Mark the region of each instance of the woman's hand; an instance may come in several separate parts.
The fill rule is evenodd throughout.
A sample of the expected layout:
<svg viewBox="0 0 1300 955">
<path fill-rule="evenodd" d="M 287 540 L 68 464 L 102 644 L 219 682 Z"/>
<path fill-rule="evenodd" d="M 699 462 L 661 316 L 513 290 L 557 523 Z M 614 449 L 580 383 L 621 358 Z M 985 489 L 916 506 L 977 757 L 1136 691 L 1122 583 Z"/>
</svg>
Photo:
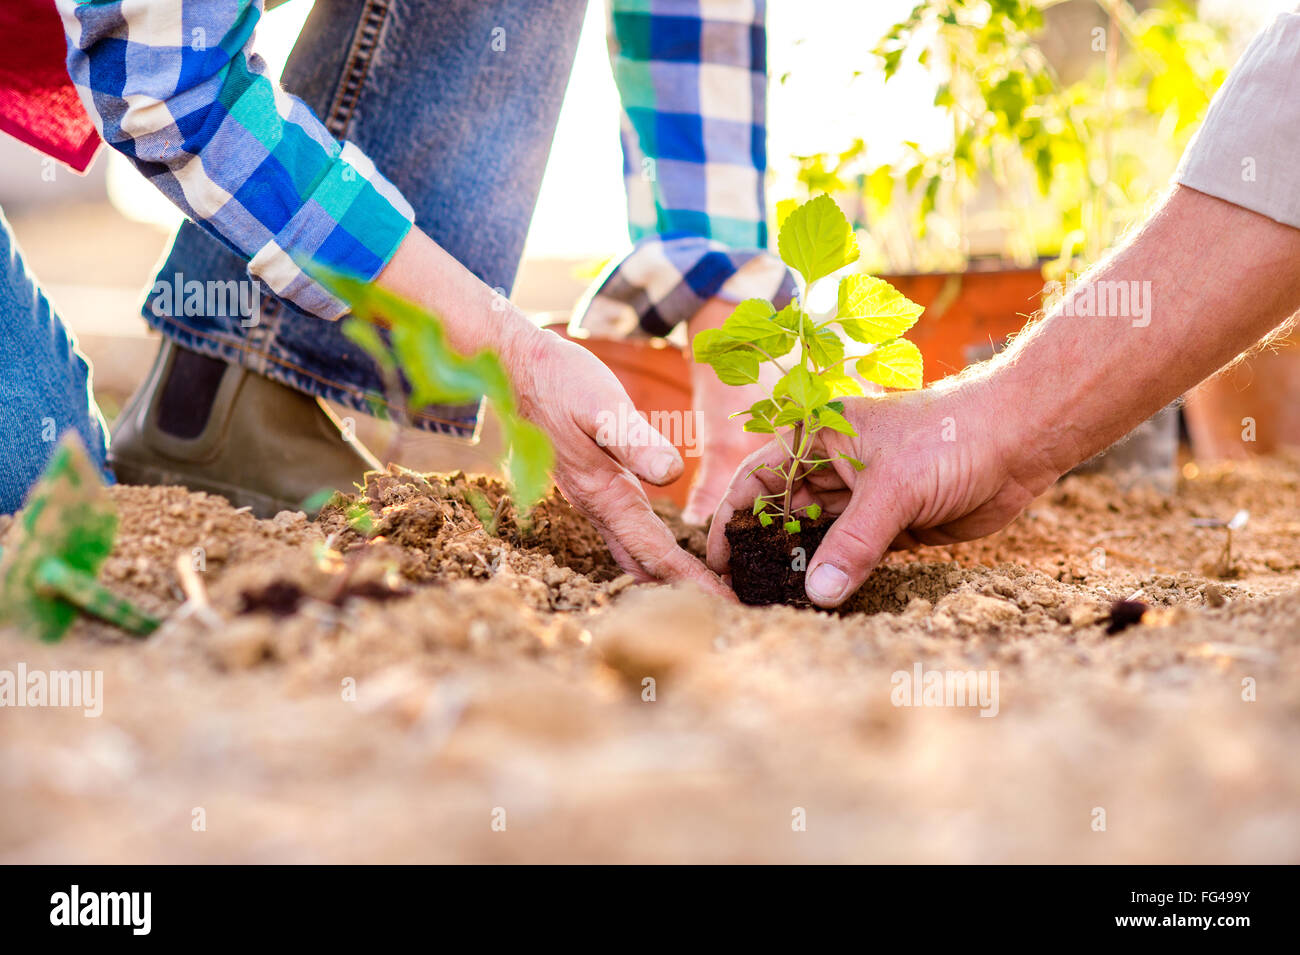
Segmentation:
<svg viewBox="0 0 1300 955">
<path fill-rule="evenodd" d="M 621 567 L 641 580 L 690 581 L 705 590 L 732 600 L 735 596 L 704 564 L 681 549 L 669 530 L 655 514 L 638 478 L 660 486 L 678 478 L 684 467 L 677 450 L 639 414 L 614 374 L 588 350 L 546 330 L 536 330 L 521 348 L 512 348 L 503 356 L 517 392 L 521 413 L 548 434 L 555 448 L 556 463 L 552 476 L 563 495 L 597 527 Z"/>
<path fill-rule="evenodd" d="M 684 467 L 677 451 L 637 413 L 619 381 L 607 367 L 585 349 L 535 325 L 499 293 L 485 285 L 418 228 L 413 228 L 376 281 L 381 287 L 421 305 L 440 317 L 450 346 L 465 356 L 489 348 L 499 357 L 515 391 L 521 413 L 548 434 L 557 457 L 553 477 L 562 494 L 600 530 L 618 564 L 641 580 L 691 581 L 703 589 L 734 600 L 734 594 L 698 560 L 685 552 L 653 511 L 637 477 L 662 486 L 678 477 Z"/>
</svg>

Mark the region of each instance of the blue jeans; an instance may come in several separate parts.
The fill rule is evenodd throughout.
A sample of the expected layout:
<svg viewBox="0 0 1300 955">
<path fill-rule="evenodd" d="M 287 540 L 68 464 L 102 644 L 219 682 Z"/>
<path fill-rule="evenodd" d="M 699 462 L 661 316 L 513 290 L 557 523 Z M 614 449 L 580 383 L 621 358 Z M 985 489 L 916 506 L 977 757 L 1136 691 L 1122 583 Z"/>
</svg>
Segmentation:
<svg viewBox="0 0 1300 955">
<path fill-rule="evenodd" d="M 508 295 L 513 285 L 571 67 L 587 0 L 318 0 L 283 72 L 283 85 L 313 109 L 336 138 L 353 141 L 403 193 L 416 211 L 416 224 L 486 284 Z M 236 315 L 176 315 L 152 293 L 143 310 L 147 322 L 184 347 L 231 362 L 303 391 L 367 413 L 386 413 L 388 406 L 381 377 L 374 363 L 341 333 L 341 325 L 316 319 L 265 293 L 255 322 Z M 219 283 L 246 279 L 246 262 L 188 221 L 180 229 L 156 280 L 173 289 L 194 280 Z M 408 418 L 424 429 L 463 436 L 474 433 L 479 411 L 478 404 L 408 410 Z"/>
<path fill-rule="evenodd" d="M 0 513 L 11 513 L 21 506 L 28 488 L 36 480 L 64 432 L 76 430 L 107 481 L 113 480 L 106 466 L 107 441 L 105 424 L 92 397 L 91 367 L 25 265 L 6 219 L 0 210 Z"/>
</svg>

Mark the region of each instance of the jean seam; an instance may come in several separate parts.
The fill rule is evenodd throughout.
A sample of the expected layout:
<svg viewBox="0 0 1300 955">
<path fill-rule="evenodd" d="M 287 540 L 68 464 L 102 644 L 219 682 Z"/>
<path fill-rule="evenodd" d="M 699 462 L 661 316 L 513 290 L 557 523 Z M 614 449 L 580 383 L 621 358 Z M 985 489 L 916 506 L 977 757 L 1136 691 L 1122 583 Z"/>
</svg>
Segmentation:
<svg viewBox="0 0 1300 955">
<path fill-rule="evenodd" d="M 324 120 L 327 131 L 338 140 L 345 140 L 357 104 L 369 72 L 369 67 L 378 44 L 380 31 L 389 12 L 389 0 L 365 0 L 339 79 Z M 261 311 L 259 325 L 248 335 L 249 345 L 240 347 L 256 364 L 249 369 L 261 373 L 265 372 L 268 361 L 274 361 L 289 368 L 293 365 L 275 357 L 271 353 L 278 343 L 278 330 L 284 314 L 284 305 L 272 294 Z M 308 375 L 326 384 L 340 385 L 336 382 L 327 382 L 314 375 Z M 442 421 L 435 417 L 424 420 Z"/>
<path fill-rule="evenodd" d="M 389 12 L 389 0 L 366 0 L 358 21 L 339 81 L 325 118 L 326 129 L 338 139 L 345 139 L 367 78 L 374 53 L 378 46 L 380 33 Z"/>
</svg>

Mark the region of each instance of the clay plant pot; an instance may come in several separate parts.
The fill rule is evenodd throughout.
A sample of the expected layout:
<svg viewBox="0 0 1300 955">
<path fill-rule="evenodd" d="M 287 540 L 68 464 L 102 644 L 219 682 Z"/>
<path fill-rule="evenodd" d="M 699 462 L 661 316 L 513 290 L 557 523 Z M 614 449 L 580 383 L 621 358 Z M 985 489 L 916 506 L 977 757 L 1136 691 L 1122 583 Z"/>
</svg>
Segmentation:
<svg viewBox="0 0 1300 955">
<path fill-rule="evenodd" d="M 1040 267 L 996 267 L 974 261 L 967 271 L 959 273 L 918 273 L 881 276 L 926 310 L 906 336 L 922 351 L 926 382 L 938 380 L 992 356 L 1039 310 L 1045 284 Z"/>
<path fill-rule="evenodd" d="M 1267 349 L 1253 354 L 1186 394 L 1184 410 L 1193 456 L 1202 461 L 1234 460 L 1274 453 L 1283 448 L 1300 446 L 1300 336 L 1293 333 L 1275 342 Z"/>
<path fill-rule="evenodd" d="M 802 517 L 800 532 L 792 534 L 785 530 L 779 518 L 766 526 L 750 511 L 737 512 L 726 524 L 725 533 L 731 552 L 730 562 L 732 587 L 742 603 L 755 606 L 782 604 L 798 607 L 811 607 L 805 592 L 805 569 L 835 519 L 825 512 L 814 521 Z"/>
</svg>

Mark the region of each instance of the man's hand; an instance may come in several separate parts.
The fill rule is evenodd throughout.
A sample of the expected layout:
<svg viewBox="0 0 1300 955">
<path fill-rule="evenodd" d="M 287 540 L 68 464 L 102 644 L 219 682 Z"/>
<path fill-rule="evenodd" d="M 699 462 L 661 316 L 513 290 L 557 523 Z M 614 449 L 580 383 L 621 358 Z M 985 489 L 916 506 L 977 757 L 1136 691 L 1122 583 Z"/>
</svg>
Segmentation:
<svg viewBox="0 0 1300 955">
<path fill-rule="evenodd" d="M 682 517 L 687 523 L 703 525 L 719 504 L 738 466 L 749 455 L 766 444 L 767 436 L 743 431 L 743 420 L 729 417 L 733 412 L 743 409 L 768 396 L 774 380 L 748 386 L 732 386 L 722 383 L 710 366 L 691 362 L 692 408 L 696 418 L 696 435 L 701 456 L 700 467 L 694 478 Z M 720 327 L 735 307 L 732 303 L 716 298 L 710 300 L 687 324 L 690 341 L 702 330 Z M 775 373 L 774 369 L 764 366 L 764 373 Z"/>
<path fill-rule="evenodd" d="M 836 606 L 858 586 L 891 545 L 940 544 L 976 538 L 1001 528 L 1060 474 L 1108 446 L 1293 315 L 1300 309 L 1300 230 L 1184 187 L 1176 187 L 1147 223 L 1067 293 L 1064 302 L 991 361 L 920 392 L 846 401 L 846 414 L 858 432 L 857 438 L 826 437 L 826 451 L 842 450 L 867 463 L 860 473 L 843 461 L 807 480 L 797 504 L 817 499 L 838 518 L 808 566 L 808 596 L 821 606 Z M 709 563 L 716 571 L 725 572 L 729 558 L 723 528 L 731 513 L 770 487 L 770 473 L 752 471 L 757 464 L 779 462 L 781 449 L 768 446 L 747 461 L 729 489 L 709 535 Z"/>
<path fill-rule="evenodd" d="M 827 429 L 818 433 L 813 457 L 834 457 L 839 451 L 866 463 L 861 472 L 842 458 L 805 480 L 794 496 L 794 506 L 816 503 L 837 518 L 809 564 L 806 587 L 809 598 L 821 607 L 836 607 L 860 586 L 888 549 L 955 542 L 984 536 L 1003 527 L 1059 475 L 1050 462 L 1022 449 L 1007 449 L 999 435 L 1000 425 L 988 408 L 989 383 L 976 377 L 926 391 L 845 399 L 844 413 L 858 433 L 853 439 Z M 723 529 L 734 511 L 750 507 L 756 496 L 781 490 L 785 482 L 760 464 L 780 465 L 786 453 L 775 440 L 745 460 L 720 505 L 709 533 L 708 564 L 720 574 L 728 570 L 729 550 Z"/>
</svg>

